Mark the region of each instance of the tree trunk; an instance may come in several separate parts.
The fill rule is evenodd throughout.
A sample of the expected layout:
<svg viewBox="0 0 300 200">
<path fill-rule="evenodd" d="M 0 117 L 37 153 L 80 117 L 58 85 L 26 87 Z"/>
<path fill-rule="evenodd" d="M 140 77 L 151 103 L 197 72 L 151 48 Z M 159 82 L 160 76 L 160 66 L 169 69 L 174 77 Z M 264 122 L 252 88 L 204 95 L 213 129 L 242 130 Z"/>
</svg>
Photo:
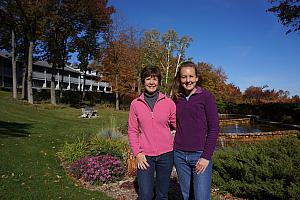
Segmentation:
<svg viewBox="0 0 300 200">
<path fill-rule="evenodd" d="M 116 110 L 119 110 L 119 95 L 118 82 L 119 74 L 116 74 L 116 78 L 115 76 L 116 80 Z"/>
<path fill-rule="evenodd" d="M 4 87 L 5 86 L 4 81 L 4 71 L 5 69 L 4 68 L 5 64 L 4 66 L 4 61 L 0 60 L 1 74 L 1 81 L 2 79 L 1 83 L 1 87 Z"/>
<path fill-rule="evenodd" d="M 67 55 L 66 51 L 67 46 L 66 48 L 66 43 L 67 43 L 65 39 L 64 41 L 63 44 L 64 42 L 63 49 L 64 47 L 64 52 L 61 59 L 61 63 L 60 64 L 62 68 L 61 77 L 62 77 L 61 80 L 60 89 L 58 101 L 58 104 L 60 104 L 61 99 L 63 95 L 63 89 L 64 77 L 65 67 L 65 63 L 67 63 L 67 59 L 66 61 Z"/>
<path fill-rule="evenodd" d="M 85 90 L 86 80 L 86 74 L 87 70 L 84 71 L 83 82 L 83 88 L 82 92 L 83 90 L 82 97 L 82 102 L 84 102 L 86 94 Z"/>
<path fill-rule="evenodd" d="M 16 63 L 15 50 L 16 46 L 15 37 L 15 33 L 13 29 L 12 31 L 12 38 L 11 42 L 12 48 L 12 70 L 13 86 L 13 98 L 17 100 L 17 82 L 16 67 Z"/>
<path fill-rule="evenodd" d="M 140 74 L 139 72 L 138 77 L 138 95 L 140 95 L 142 91 L 141 90 L 141 84 L 142 86 Z"/>
<path fill-rule="evenodd" d="M 33 104 L 33 99 L 32 82 L 32 76 L 33 60 L 33 41 L 30 41 L 29 44 L 28 61 L 28 66 L 27 83 L 27 88 L 28 94 L 27 92 L 28 98 L 28 103 Z"/>
<path fill-rule="evenodd" d="M 30 48 L 26 49 L 25 48 L 24 56 L 23 67 L 22 72 L 23 70 L 22 75 L 22 92 L 21 99 L 25 100 L 26 98 L 27 100 L 27 80 L 28 64 L 28 49 Z M 29 46 L 29 42 L 25 39 L 24 43 L 23 44 L 24 48 L 25 47 Z"/>
<path fill-rule="evenodd" d="M 64 85 L 63 87 L 64 79 L 64 62 L 62 66 L 61 76 L 62 78 L 61 77 L 61 82 L 59 90 L 58 104 L 60 104 L 61 99 L 63 95 L 63 89 Z"/>
<path fill-rule="evenodd" d="M 165 86 L 167 89 L 168 77 L 170 65 L 170 51 L 168 48 L 167 62 L 166 74 L 165 81 Z"/>
<path fill-rule="evenodd" d="M 176 66 L 175 75 L 174 73 L 174 77 L 175 79 L 178 71 L 178 69 L 180 65 L 181 53 L 180 53 L 178 57 L 177 63 Z M 173 94 L 173 88 L 172 87 L 174 86 L 171 86 L 170 93 L 169 94 L 170 98 Z"/>
<path fill-rule="evenodd" d="M 178 70 L 178 69 L 180 65 L 181 53 L 180 53 L 178 57 L 177 64 L 176 63 L 176 68 L 175 72 L 174 77 L 176 77 Z"/>
<path fill-rule="evenodd" d="M 120 92 L 116 91 L 116 109 L 117 111 L 120 110 L 119 105 L 119 93 Z"/>
<path fill-rule="evenodd" d="M 55 90 L 55 74 L 56 76 L 55 64 L 52 64 L 51 77 L 50 91 L 51 97 L 51 103 L 52 105 L 56 105 L 56 101 Z"/>
<path fill-rule="evenodd" d="M 27 74 L 27 67 L 24 61 L 23 67 L 22 82 L 22 92 L 21 99 L 26 99 L 27 93 L 26 94 L 27 88 L 27 83 L 26 85 L 27 78 L 26 80 Z"/>
</svg>

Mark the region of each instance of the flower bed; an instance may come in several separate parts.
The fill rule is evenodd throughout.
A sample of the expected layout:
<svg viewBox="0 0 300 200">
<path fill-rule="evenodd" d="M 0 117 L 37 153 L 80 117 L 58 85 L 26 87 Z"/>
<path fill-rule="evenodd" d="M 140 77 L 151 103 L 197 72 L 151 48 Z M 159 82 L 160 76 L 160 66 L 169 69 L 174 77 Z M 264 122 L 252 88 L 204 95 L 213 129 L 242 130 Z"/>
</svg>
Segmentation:
<svg viewBox="0 0 300 200">
<path fill-rule="evenodd" d="M 83 181 L 88 182 L 92 184 L 100 184 L 107 183 L 115 181 L 122 179 L 125 173 L 124 169 L 120 160 L 119 161 L 116 157 L 109 155 L 100 155 L 96 156 L 88 156 L 84 157 L 77 161 L 75 161 L 71 164 L 69 168 L 69 172 L 75 177 L 78 179 L 82 179 Z"/>
</svg>

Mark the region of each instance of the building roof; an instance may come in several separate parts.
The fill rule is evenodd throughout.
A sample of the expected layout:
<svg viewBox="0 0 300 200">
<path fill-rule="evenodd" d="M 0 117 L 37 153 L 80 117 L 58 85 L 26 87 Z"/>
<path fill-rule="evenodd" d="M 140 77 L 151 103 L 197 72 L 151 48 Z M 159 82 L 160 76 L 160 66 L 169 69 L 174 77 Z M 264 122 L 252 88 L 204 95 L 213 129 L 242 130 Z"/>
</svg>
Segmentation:
<svg viewBox="0 0 300 200">
<path fill-rule="evenodd" d="M 66 64 L 64 68 L 65 72 L 66 71 L 77 73 L 83 74 L 82 70 L 81 72 L 80 70 L 76 64 Z M 40 66 L 48 68 L 52 68 L 51 64 L 50 64 L 46 61 L 37 61 L 33 63 L 36 66 Z M 6 59 L 10 59 L 11 57 L 11 53 L 5 50 L 0 50 L 0 57 L 2 57 Z M 89 72 L 88 70 L 87 75 L 92 76 L 97 76 L 97 73 L 94 71 Z"/>
</svg>

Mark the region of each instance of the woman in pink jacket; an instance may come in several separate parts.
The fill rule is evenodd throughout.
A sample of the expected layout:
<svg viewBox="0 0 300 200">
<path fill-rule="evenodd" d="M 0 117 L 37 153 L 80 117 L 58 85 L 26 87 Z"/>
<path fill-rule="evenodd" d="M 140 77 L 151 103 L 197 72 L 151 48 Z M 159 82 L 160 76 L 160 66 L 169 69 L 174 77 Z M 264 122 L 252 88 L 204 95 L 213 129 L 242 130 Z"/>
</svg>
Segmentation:
<svg viewBox="0 0 300 200">
<path fill-rule="evenodd" d="M 156 185 L 155 189 L 156 193 L 156 199 L 160 200 L 164 199 L 168 199 L 168 192 L 170 177 L 173 165 L 173 137 L 171 134 L 170 129 L 176 129 L 176 107 L 173 101 L 163 94 L 159 92 L 159 84 L 161 80 L 161 74 L 159 68 L 151 66 L 143 69 L 141 73 L 141 79 L 144 86 L 144 92 L 137 98 L 132 101 L 128 121 L 128 135 L 130 146 L 135 157 L 136 157 L 137 169 L 137 174 L 139 189 L 139 200 L 152 200 L 153 196 L 154 174 L 156 172 Z"/>
</svg>

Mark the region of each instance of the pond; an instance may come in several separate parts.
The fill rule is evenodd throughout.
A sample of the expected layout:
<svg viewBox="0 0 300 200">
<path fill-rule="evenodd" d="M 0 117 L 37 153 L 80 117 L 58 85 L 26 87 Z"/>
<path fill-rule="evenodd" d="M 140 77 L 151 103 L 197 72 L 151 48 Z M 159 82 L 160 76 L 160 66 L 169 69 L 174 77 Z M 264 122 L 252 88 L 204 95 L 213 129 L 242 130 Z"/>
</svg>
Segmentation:
<svg viewBox="0 0 300 200">
<path fill-rule="evenodd" d="M 220 128 L 220 133 L 230 134 L 231 133 L 255 133 L 264 132 L 279 131 L 288 130 L 285 128 L 279 127 L 272 125 L 267 124 L 263 124 L 252 122 L 254 123 L 244 124 L 235 124 L 221 125 Z"/>
</svg>

